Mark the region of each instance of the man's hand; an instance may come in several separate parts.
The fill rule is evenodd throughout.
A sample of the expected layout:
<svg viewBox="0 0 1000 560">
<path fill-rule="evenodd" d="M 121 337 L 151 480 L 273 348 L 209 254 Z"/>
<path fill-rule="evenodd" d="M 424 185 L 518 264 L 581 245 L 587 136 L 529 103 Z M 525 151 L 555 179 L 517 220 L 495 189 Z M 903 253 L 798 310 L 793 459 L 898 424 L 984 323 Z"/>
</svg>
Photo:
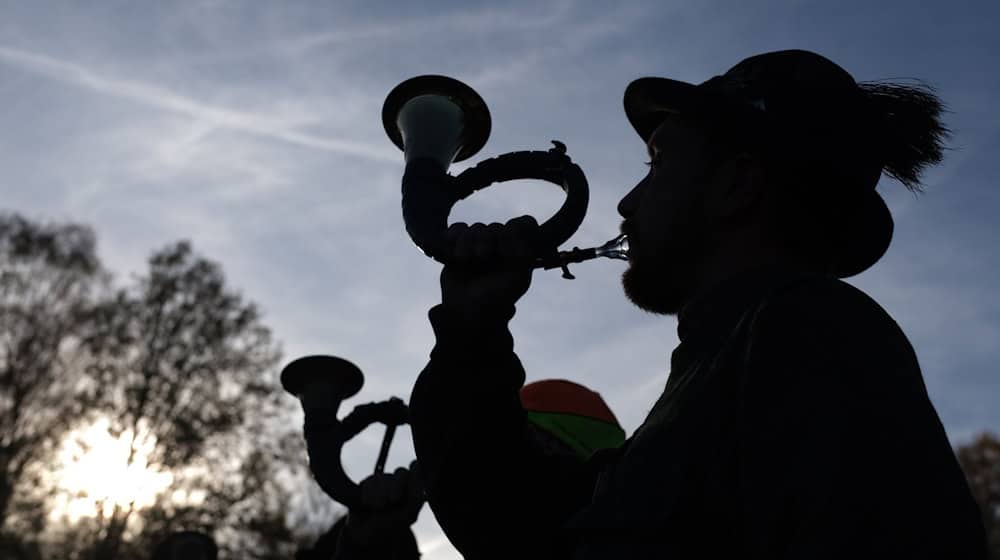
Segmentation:
<svg viewBox="0 0 1000 560">
<path fill-rule="evenodd" d="M 401 467 L 391 474 L 377 473 L 370 476 L 360 483 L 360 507 L 350 510 L 345 528 L 345 536 L 353 542 L 365 547 L 377 547 L 389 543 L 414 523 L 425 501 L 423 487 L 419 480 L 417 469 L 417 461 L 412 461 L 409 469 Z"/>
<path fill-rule="evenodd" d="M 530 286 L 535 256 L 535 241 L 538 235 L 538 224 L 531 215 L 512 219 L 505 224 L 494 223 L 489 225 L 478 223 L 469 226 L 464 223 L 456 223 L 449 227 L 447 235 L 454 248 L 454 258 L 443 270 L 441 275 L 442 303 L 446 306 L 466 313 L 475 314 L 485 307 L 514 305 Z"/>
</svg>

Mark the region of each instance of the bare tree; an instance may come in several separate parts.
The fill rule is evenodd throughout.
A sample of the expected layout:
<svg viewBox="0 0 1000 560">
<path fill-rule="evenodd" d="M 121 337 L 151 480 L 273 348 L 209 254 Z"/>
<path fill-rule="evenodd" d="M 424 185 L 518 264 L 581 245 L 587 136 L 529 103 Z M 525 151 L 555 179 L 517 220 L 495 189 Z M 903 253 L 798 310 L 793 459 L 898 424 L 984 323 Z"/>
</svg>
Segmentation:
<svg viewBox="0 0 1000 560">
<path fill-rule="evenodd" d="M 980 507 L 989 544 L 990 558 L 1000 560 L 1000 439 L 989 433 L 980 434 L 972 443 L 957 448 L 957 456 L 969 482 L 973 495 Z"/>
<path fill-rule="evenodd" d="M 89 228 L 74 224 L 49 225 L 35 223 L 15 214 L 3 213 L 0 217 L 0 530 L 28 534 L 38 529 L 43 520 L 39 500 L 28 491 L 37 487 L 42 472 L 36 467 L 41 458 L 52 451 L 72 424 L 92 410 L 84 400 L 76 398 L 87 381 L 79 368 L 86 318 L 106 277 L 96 256 L 94 234 Z"/>
<path fill-rule="evenodd" d="M 150 258 L 148 272 L 95 310 L 93 335 L 85 341 L 94 359 L 89 372 L 100 389 L 95 398 L 111 420 L 113 432 L 131 434 L 129 462 L 135 461 L 145 438 L 155 438 L 155 444 L 142 460 L 174 473 L 177 481 L 170 490 L 185 486 L 189 495 L 199 490 L 204 496 L 197 505 L 208 514 L 199 529 L 216 529 L 227 520 L 226 511 L 246 501 L 250 496 L 278 490 L 264 480 L 233 493 L 230 478 L 254 475 L 269 476 L 273 467 L 265 460 L 280 454 L 273 452 L 262 456 L 258 448 L 268 448 L 267 425 L 278 421 L 289 403 L 280 398 L 275 372 L 280 355 L 268 329 L 261 324 L 257 308 L 227 287 L 219 265 L 194 254 L 188 243 L 182 241 L 157 252 Z M 134 504 L 115 504 L 99 530 L 93 556 L 96 560 L 115 558 L 130 529 L 130 522 L 136 513 Z M 157 503 L 163 522 L 168 522 L 170 513 L 192 512 L 192 504 L 171 504 Z M 146 533 L 155 533 L 149 518 L 144 523 Z M 239 531 L 246 530 L 251 519 L 244 519 Z"/>
<path fill-rule="evenodd" d="M 255 306 L 227 285 L 220 265 L 197 255 L 186 241 L 170 245 L 150 256 L 147 270 L 117 290 L 96 256 L 94 233 L 77 224 L 42 225 L 12 214 L 0 214 L 0 557 L 30 559 L 48 557 L 85 560 L 147 557 L 161 537 L 177 530 L 201 530 L 217 537 L 222 558 L 270 559 L 291 557 L 300 536 L 290 528 L 289 508 L 306 470 L 298 423 L 288 420 L 295 403 L 283 394 L 276 378 L 280 351 Z M 109 438 L 128 443 L 123 463 L 170 473 L 170 483 L 149 503 L 107 496 L 90 499 L 91 512 L 74 520 L 53 517 L 53 505 L 71 491 L 59 485 L 57 468 L 61 451 L 85 429 L 106 425 Z"/>
</svg>

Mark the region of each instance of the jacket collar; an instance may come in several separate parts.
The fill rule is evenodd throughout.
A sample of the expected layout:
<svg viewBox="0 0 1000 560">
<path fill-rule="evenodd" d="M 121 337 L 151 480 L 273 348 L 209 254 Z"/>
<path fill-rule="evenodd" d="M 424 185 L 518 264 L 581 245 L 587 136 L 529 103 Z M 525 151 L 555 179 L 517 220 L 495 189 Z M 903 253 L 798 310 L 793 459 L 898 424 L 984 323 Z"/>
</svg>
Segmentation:
<svg viewBox="0 0 1000 560">
<path fill-rule="evenodd" d="M 686 303 L 678 315 L 678 338 L 683 343 L 711 342 L 726 334 L 752 306 L 762 301 L 765 296 L 779 286 L 811 275 L 805 273 L 770 267 L 745 271 L 735 274 L 703 291 Z"/>
</svg>

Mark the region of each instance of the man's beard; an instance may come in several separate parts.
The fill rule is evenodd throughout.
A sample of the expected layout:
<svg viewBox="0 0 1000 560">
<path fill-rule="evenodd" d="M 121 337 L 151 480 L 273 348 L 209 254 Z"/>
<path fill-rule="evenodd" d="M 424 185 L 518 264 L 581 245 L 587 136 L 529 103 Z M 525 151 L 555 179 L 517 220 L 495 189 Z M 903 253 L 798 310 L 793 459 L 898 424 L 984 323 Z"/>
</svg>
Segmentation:
<svg viewBox="0 0 1000 560">
<path fill-rule="evenodd" d="M 671 315 L 677 313 L 695 291 L 695 272 L 701 251 L 699 246 L 692 239 L 684 243 L 671 243 L 672 247 L 655 255 L 644 255 L 644 258 L 637 256 L 622 276 L 622 284 L 627 297 L 639 308 L 653 313 Z"/>
</svg>

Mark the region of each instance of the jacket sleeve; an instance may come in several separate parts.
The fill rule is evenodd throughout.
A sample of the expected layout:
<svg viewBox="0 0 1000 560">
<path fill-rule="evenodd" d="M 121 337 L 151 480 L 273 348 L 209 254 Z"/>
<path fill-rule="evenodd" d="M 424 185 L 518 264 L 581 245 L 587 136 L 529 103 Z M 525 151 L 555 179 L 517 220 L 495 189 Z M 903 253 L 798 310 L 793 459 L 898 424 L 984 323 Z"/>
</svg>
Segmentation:
<svg viewBox="0 0 1000 560">
<path fill-rule="evenodd" d="M 547 456 L 534 445 L 518 394 L 526 376 L 513 348 L 513 339 L 507 327 L 515 308 L 485 309 L 474 318 L 439 305 L 428 313 L 437 339 L 429 362 L 416 381 L 409 403 L 414 444 L 429 504 L 450 541 L 468 558 L 557 558 L 564 555 L 568 543 L 560 528 L 565 520 L 589 500 L 595 476 L 585 464 L 568 457 Z"/>
<path fill-rule="evenodd" d="M 755 322 L 745 370 L 739 479 L 743 550 L 747 556 L 793 560 L 848 558 L 978 558 L 979 527 L 971 497 L 940 422 L 928 398 L 914 352 L 898 326 L 875 302 L 845 284 L 787 296 L 764 308 Z"/>
<path fill-rule="evenodd" d="M 407 527 L 404 531 L 382 535 L 374 542 L 356 542 L 346 530 L 341 530 L 337 538 L 336 550 L 330 560 L 394 560 L 400 558 L 413 558 L 413 552 L 416 548 L 416 540 L 411 529 Z"/>
</svg>

